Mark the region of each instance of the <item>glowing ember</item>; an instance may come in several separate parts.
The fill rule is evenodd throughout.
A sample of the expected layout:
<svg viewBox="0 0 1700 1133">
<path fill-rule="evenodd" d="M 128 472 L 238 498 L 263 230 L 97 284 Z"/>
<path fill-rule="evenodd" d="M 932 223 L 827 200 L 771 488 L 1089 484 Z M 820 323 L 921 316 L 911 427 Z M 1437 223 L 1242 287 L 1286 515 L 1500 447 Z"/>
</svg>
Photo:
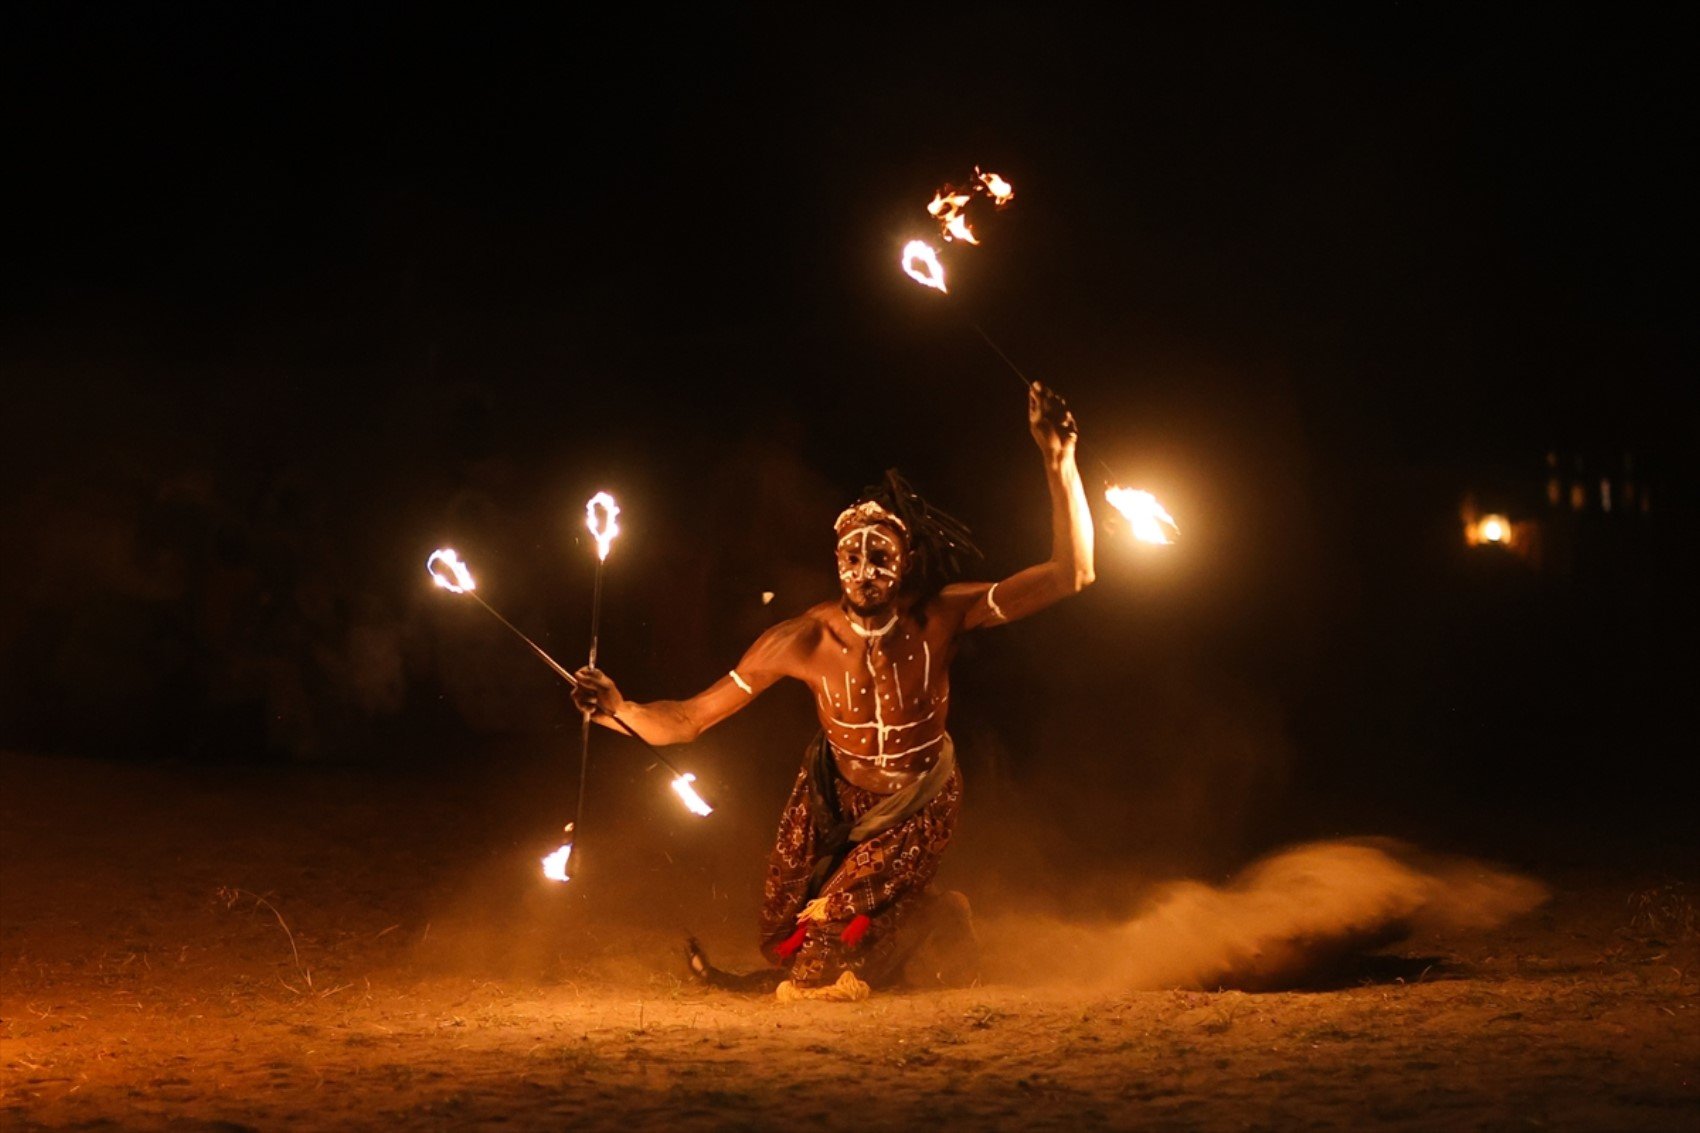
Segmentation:
<svg viewBox="0 0 1700 1133">
<path fill-rule="evenodd" d="M 1503 518 L 1498 516 L 1490 516 L 1483 519 L 1481 523 L 1481 535 L 1485 541 L 1494 543 L 1503 542 L 1509 537 L 1509 526 Z"/>
<path fill-rule="evenodd" d="M 466 565 L 461 562 L 456 551 L 449 548 L 434 550 L 427 560 L 427 568 L 436 585 L 455 593 L 469 592 L 477 587 Z"/>
<path fill-rule="evenodd" d="M 608 492 L 599 492 L 586 503 L 586 526 L 596 541 L 599 561 L 606 560 L 612 541 L 620 533 L 617 519 L 620 510 L 613 497 Z"/>
<path fill-rule="evenodd" d="M 544 877 L 559 882 L 565 882 L 571 879 L 566 871 L 573 847 L 573 842 L 569 841 L 542 859 Z M 572 830 L 569 824 L 568 831 Z"/>
<path fill-rule="evenodd" d="M 941 292 L 946 291 L 943 269 L 933 249 L 923 241 L 913 239 L 903 248 L 902 269 L 913 279 L 925 286 L 935 288 Z"/>
<path fill-rule="evenodd" d="M 675 778 L 671 785 L 688 809 L 699 816 L 706 817 L 712 813 L 712 808 L 705 802 L 691 785 L 696 780 L 694 774 L 686 772 Z"/>
<path fill-rule="evenodd" d="M 1150 492 L 1113 486 L 1106 490 L 1106 500 L 1128 521 L 1134 538 L 1140 541 L 1157 544 L 1169 544 L 1173 542 L 1171 534 L 1178 535 L 1178 527 L 1173 519 Z"/>
</svg>

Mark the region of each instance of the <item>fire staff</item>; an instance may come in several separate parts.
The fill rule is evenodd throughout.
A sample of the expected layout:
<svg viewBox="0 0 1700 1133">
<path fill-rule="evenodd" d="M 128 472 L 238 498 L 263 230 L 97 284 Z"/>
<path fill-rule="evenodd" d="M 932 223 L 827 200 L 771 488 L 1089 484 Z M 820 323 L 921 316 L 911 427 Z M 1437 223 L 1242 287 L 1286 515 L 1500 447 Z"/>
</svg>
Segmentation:
<svg viewBox="0 0 1700 1133">
<path fill-rule="evenodd" d="M 575 701 L 607 727 L 615 713 L 646 741 L 660 745 L 688 742 L 741 709 L 783 678 L 796 679 L 811 692 L 820 723 L 781 818 L 765 881 L 759 938 L 781 998 L 862 999 L 873 985 L 894 979 L 938 899 L 928 889 L 955 828 L 962 783 L 949 733 L 950 669 L 960 634 L 1017 621 L 1085 588 L 1093 579 L 1093 527 L 1075 458 L 1077 428 L 1062 398 L 1036 381 L 1028 390 L 1028 424 L 1044 462 L 1052 509 L 1051 558 L 994 583 L 959 580 L 978 554 L 961 523 L 927 505 L 894 471 L 841 514 L 834 523 L 840 596 L 772 627 L 758 638 L 729 673 L 689 700 L 627 701 L 607 675 L 589 666 L 575 673 Z M 693 971 L 706 978 L 714 972 L 693 947 Z"/>
</svg>

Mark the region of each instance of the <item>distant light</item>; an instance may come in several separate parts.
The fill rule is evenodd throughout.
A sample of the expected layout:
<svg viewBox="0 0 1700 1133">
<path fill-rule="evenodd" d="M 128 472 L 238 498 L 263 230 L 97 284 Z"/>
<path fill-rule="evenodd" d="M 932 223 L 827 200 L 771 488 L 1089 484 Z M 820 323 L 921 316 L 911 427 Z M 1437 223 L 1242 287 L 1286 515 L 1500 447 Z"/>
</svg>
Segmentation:
<svg viewBox="0 0 1700 1133">
<path fill-rule="evenodd" d="M 775 592 L 769 591 L 763 591 L 761 594 L 761 602 L 764 606 L 771 603 L 775 596 Z"/>
<path fill-rule="evenodd" d="M 1488 514 L 1466 527 L 1466 542 L 1473 546 L 1488 544 L 1503 546 L 1511 546 L 1515 537 L 1515 530 L 1513 524 L 1506 516 L 1499 514 Z"/>
</svg>

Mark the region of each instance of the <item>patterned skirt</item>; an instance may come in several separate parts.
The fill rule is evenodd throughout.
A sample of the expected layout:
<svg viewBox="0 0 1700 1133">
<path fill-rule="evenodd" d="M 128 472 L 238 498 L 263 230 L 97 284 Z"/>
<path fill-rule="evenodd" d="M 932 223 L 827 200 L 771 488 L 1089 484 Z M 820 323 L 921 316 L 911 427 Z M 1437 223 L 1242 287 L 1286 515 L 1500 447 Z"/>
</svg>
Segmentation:
<svg viewBox="0 0 1700 1133">
<path fill-rule="evenodd" d="M 904 928 L 929 901 L 927 888 L 952 837 L 960 807 L 962 784 L 959 770 L 916 814 L 862 842 L 854 844 L 815 894 L 810 892 L 811 875 L 824 843 L 809 804 L 809 762 L 806 758 L 783 812 L 766 874 L 760 924 L 760 947 L 769 960 L 788 969 L 788 977 L 798 986 L 817 986 L 835 981 L 847 969 L 875 985 L 894 977 L 907 951 Z M 834 784 L 842 817 L 854 821 L 887 796 L 855 786 L 835 775 Z M 827 897 L 827 919 L 799 929 L 797 915 L 811 897 Z"/>
</svg>

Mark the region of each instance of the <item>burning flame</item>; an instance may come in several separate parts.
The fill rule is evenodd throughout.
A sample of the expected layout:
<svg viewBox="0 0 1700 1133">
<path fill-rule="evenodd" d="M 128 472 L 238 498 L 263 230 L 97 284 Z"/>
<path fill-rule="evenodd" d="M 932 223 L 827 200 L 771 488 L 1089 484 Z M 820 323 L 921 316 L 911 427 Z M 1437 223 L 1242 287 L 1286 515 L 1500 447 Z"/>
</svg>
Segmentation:
<svg viewBox="0 0 1700 1133">
<path fill-rule="evenodd" d="M 691 812 L 699 816 L 706 817 L 712 813 L 712 808 L 705 802 L 691 785 L 697 778 L 691 773 L 687 772 L 680 775 L 672 781 L 671 786 Z"/>
<path fill-rule="evenodd" d="M 437 585 L 454 593 L 470 592 L 476 588 L 475 582 L 466 565 L 460 560 L 456 551 L 451 548 L 442 548 L 434 551 L 427 559 L 427 569 Z M 450 573 L 446 575 L 437 569 L 440 563 Z"/>
<path fill-rule="evenodd" d="M 565 882 L 570 880 L 567 868 L 574 844 L 569 840 L 553 852 L 541 859 L 545 878 L 559 882 Z M 571 831 L 570 823 L 566 830 Z"/>
<path fill-rule="evenodd" d="M 955 192 L 948 186 L 937 194 L 927 207 L 928 213 L 940 222 L 942 235 L 946 241 L 960 239 L 971 244 L 978 243 L 968 226 L 962 210 L 971 198 L 966 194 Z"/>
<path fill-rule="evenodd" d="M 953 215 L 969 202 L 970 197 L 966 194 L 957 192 L 948 186 L 938 192 L 927 207 L 928 213 L 936 218 Z"/>
<path fill-rule="evenodd" d="M 1014 187 L 998 173 L 984 172 L 976 165 L 973 178 L 965 189 L 949 183 L 939 189 L 927 207 L 928 215 L 938 222 L 943 241 L 976 245 L 980 243 L 969 224 L 966 211 L 976 193 L 985 196 L 999 209 L 1013 199 Z M 905 272 L 922 285 L 946 292 L 945 274 L 934 249 L 923 241 L 913 240 L 905 246 L 901 262 Z"/>
<path fill-rule="evenodd" d="M 980 242 L 973 234 L 967 223 L 963 209 L 970 200 L 969 194 L 956 192 L 948 186 L 937 194 L 927 207 L 928 213 L 940 222 L 943 237 L 946 241 L 959 240 L 976 245 Z"/>
<path fill-rule="evenodd" d="M 613 497 L 608 492 L 599 492 L 586 503 L 586 526 L 596 541 L 599 561 L 606 561 L 612 541 L 620 533 L 617 520 L 620 510 Z"/>
<path fill-rule="evenodd" d="M 927 208 L 927 213 L 940 224 L 941 234 L 947 242 L 960 241 L 973 245 L 980 243 L 967 222 L 966 209 L 975 193 L 987 195 L 995 207 L 1000 208 L 1014 198 L 1014 187 L 999 174 L 983 172 L 976 166 L 973 181 L 967 189 L 948 184 L 938 190 Z"/>
<path fill-rule="evenodd" d="M 1106 489 L 1105 498 L 1129 523 L 1134 538 L 1140 541 L 1157 544 L 1170 544 L 1174 541 L 1169 534 L 1179 535 L 1178 528 L 1173 519 L 1151 493 L 1141 490 L 1112 486 Z"/>
<path fill-rule="evenodd" d="M 983 186 L 992 199 L 995 206 L 1001 207 L 1013 199 L 1014 193 L 1013 186 L 997 173 L 983 172 L 977 166 L 975 172 L 978 180 Z"/>
<path fill-rule="evenodd" d="M 944 272 L 934 250 L 922 240 L 912 240 L 903 248 L 902 263 L 903 270 L 913 279 L 925 286 L 935 288 L 942 293 L 946 291 Z"/>
</svg>

